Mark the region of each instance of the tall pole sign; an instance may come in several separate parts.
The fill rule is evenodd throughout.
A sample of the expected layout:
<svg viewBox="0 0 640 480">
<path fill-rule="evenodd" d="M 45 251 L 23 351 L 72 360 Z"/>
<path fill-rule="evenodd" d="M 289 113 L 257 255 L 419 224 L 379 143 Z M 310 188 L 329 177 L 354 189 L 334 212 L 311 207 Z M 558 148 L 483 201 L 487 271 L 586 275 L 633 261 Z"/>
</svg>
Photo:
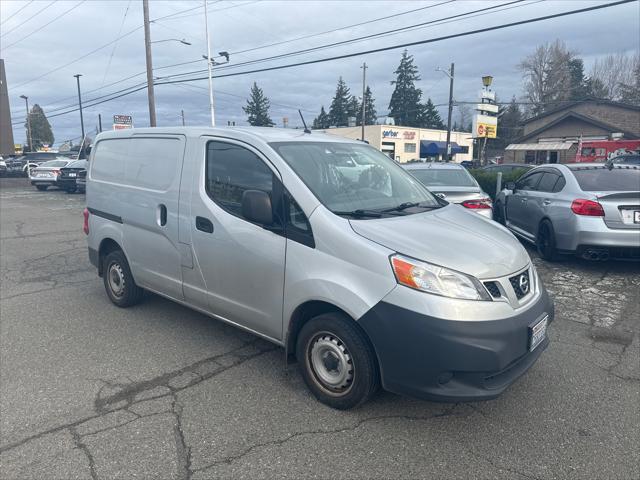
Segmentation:
<svg viewBox="0 0 640 480">
<path fill-rule="evenodd" d="M 495 93 L 490 88 L 493 77 L 489 76 L 483 76 L 482 79 L 484 88 L 480 91 L 480 103 L 476 105 L 472 125 L 472 137 L 478 139 L 483 139 L 479 160 L 481 164 L 486 164 L 486 143 L 489 138 L 495 139 L 497 136 L 497 117 L 499 108 L 495 101 Z"/>
</svg>

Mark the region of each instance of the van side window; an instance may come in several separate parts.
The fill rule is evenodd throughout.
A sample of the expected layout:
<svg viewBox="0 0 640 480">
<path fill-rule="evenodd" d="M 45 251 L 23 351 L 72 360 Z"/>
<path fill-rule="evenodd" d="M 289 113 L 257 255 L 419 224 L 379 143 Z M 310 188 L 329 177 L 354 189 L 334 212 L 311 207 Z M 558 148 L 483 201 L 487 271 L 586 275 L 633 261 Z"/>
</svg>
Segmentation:
<svg viewBox="0 0 640 480">
<path fill-rule="evenodd" d="M 287 238 L 315 249 L 315 243 L 310 224 L 306 216 L 291 194 L 285 190 L 285 216 L 286 234 Z"/>
<path fill-rule="evenodd" d="M 206 167 L 206 190 L 209 196 L 220 206 L 235 216 L 242 217 L 241 204 L 244 191 L 249 190 L 260 190 L 272 195 L 274 174 L 270 169 L 257 155 L 245 148 L 237 145 L 216 141 L 210 141 L 207 146 Z"/>
<path fill-rule="evenodd" d="M 96 148 L 94 155 L 93 165 L 91 167 L 91 177 L 96 180 L 100 181 L 122 183 L 124 176 L 125 159 L 127 158 L 129 146 L 129 139 L 107 139 L 98 142 Z"/>
</svg>

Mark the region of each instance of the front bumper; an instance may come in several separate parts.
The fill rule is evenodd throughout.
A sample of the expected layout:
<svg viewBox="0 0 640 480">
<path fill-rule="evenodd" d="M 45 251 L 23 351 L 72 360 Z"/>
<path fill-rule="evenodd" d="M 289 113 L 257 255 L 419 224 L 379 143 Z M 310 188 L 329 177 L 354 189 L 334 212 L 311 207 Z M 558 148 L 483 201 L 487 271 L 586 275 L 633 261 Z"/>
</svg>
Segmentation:
<svg viewBox="0 0 640 480">
<path fill-rule="evenodd" d="M 453 402 L 487 400 L 498 396 L 533 365 L 550 342 L 547 336 L 532 352 L 528 348 L 530 327 L 548 315 L 548 323 L 554 319 L 554 304 L 541 284 L 539 297 L 525 310 L 510 317 L 497 320 L 447 320 L 424 314 L 382 301 L 365 314 L 358 322 L 369 336 L 378 357 L 383 388 L 392 392 L 430 400 Z"/>
</svg>

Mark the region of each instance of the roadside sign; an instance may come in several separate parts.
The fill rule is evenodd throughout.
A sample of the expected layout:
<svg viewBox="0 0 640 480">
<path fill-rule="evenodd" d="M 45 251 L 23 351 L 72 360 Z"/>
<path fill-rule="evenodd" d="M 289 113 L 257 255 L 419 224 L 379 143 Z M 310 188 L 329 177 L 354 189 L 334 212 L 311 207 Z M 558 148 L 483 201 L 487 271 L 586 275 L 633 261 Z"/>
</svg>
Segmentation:
<svg viewBox="0 0 640 480">
<path fill-rule="evenodd" d="M 113 130 L 128 129 L 133 128 L 132 116 L 128 115 L 113 115 Z"/>
<path fill-rule="evenodd" d="M 486 115 L 477 114 L 473 116 L 472 134 L 473 138 L 496 138 L 497 134 L 497 117 L 494 117 Z"/>
</svg>

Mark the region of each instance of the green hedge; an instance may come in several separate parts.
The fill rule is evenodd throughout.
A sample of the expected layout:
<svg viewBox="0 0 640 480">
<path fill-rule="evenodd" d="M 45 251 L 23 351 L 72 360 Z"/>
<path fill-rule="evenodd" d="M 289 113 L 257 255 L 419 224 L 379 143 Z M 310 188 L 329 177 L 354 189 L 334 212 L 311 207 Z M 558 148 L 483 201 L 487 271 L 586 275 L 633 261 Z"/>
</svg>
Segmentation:
<svg viewBox="0 0 640 480">
<path fill-rule="evenodd" d="M 469 172 L 477 181 L 482 189 L 489 194 L 493 201 L 495 199 L 497 176 L 497 172 L 492 172 L 487 170 L 477 169 L 470 169 Z M 505 183 L 516 180 L 528 170 L 525 169 L 518 169 L 502 175 L 502 186 L 504 187 Z"/>
</svg>

